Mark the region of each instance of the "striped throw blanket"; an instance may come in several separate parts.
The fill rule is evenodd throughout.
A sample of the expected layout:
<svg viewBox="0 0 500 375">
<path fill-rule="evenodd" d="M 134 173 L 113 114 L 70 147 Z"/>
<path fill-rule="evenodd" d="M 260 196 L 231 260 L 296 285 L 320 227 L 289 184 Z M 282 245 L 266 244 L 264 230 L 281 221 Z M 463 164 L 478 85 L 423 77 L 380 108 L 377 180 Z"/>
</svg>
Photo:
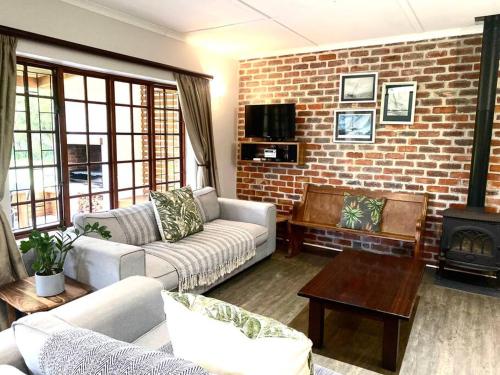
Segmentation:
<svg viewBox="0 0 500 375">
<path fill-rule="evenodd" d="M 248 260 L 255 256 L 256 245 L 253 235 L 245 229 L 224 225 L 222 220 L 204 223 L 204 230 L 189 236 L 175 243 L 157 241 L 143 246 L 146 252 L 165 260 L 177 270 L 179 277 L 179 291 L 183 292 L 204 285 L 210 285 L 243 264 Z"/>
<path fill-rule="evenodd" d="M 166 374 L 177 375 L 208 375 L 207 371 L 197 365 L 161 351 L 152 351 L 145 348 L 123 342 L 86 329 L 74 328 L 51 335 L 45 342 L 42 347 L 39 358 L 40 369 L 44 375 L 58 375 L 62 374 L 83 375 L 113 375 L 122 374 L 145 375 L 162 375 Z"/>
<path fill-rule="evenodd" d="M 127 243 L 131 245 L 140 246 L 144 244 L 156 241 L 160 239 L 160 235 L 158 229 L 151 202 L 134 205 L 130 207 L 111 210 L 110 212 L 117 220 L 124 232 L 127 239 Z"/>
</svg>

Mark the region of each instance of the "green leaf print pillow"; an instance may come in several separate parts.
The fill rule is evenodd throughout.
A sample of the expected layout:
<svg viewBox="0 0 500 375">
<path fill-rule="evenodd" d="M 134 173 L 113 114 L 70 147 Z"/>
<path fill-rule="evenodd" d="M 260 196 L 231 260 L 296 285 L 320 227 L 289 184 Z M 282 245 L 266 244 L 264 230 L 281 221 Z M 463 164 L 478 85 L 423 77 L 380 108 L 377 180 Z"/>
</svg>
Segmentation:
<svg viewBox="0 0 500 375">
<path fill-rule="evenodd" d="M 195 201 L 190 187 L 183 187 L 183 188 L 165 192 L 150 191 L 150 198 L 153 204 L 157 224 L 163 241 L 171 242 L 175 242 L 189 235 L 203 230 L 203 221 L 201 214 Z"/>
<path fill-rule="evenodd" d="M 386 200 L 385 198 L 376 199 L 361 195 L 350 195 L 349 193 L 345 193 L 344 198 L 344 204 L 342 209 L 340 223 L 337 225 L 344 228 L 374 232 L 380 232 L 381 227 L 382 213 Z"/>
<path fill-rule="evenodd" d="M 312 343 L 304 334 L 270 318 L 249 312 L 237 306 L 215 299 L 188 293 L 170 292 L 163 289 L 162 294 L 168 330 L 174 355 L 197 364 L 215 375 L 313 375 Z"/>
</svg>

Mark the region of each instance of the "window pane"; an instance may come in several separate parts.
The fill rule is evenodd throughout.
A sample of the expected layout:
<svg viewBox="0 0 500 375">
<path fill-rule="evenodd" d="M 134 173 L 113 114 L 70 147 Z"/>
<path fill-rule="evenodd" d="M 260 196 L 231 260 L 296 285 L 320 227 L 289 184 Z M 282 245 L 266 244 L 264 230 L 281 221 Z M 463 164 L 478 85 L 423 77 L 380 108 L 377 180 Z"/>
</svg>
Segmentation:
<svg viewBox="0 0 500 375">
<path fill-rule="evenodd" d="M 58 200 L 49 200 L 51 201 L 40 202 L 36 204 L 36 226 L 50 225 L 59 224 L 59 215 Z"/>
<path fill-rule="evenodd" d="M 92 203 L 92 212 L 101 212 L 110 210 L 111 206 L 110 205 L 110 195 L 108 194 L 100 194 L 98 195 L 94 195 L 91 197 Z"/>
<path fill-rule="evenodd" d="M 86 132 L 86 115 L 85 104 L 83 103 L 66 101 L 65 105 L 66 115 L 66 130 L 69 132 Z"/>
<path fill-rule="evenodd" d="M 68 99 L 85 100 L 84 77 L 80 75 L 71 74 L 66 72 L 64 75 L 64 96 Z"/>
<path fill-rule="evenodd" d="M 135 164 L 134 162 L 135 174 L 135 186 L 139 187 L 140 186 L 145 186 L 149 185 L 149 164 L 146 162 L 136 162 Z"/>
<path fill-rule="evenodd" d="M 148 135 L 138 135 L 134 136 L 134 158 L 137 160 L 145 160 L 149 158 L 149 139 Z"/>
<path fill-rule="evenodd" d="M 26 116 L 25 112 L 16 111 L 15 116 L 15 125 L 14 130 L 17 131 L 26 130 Z"/>
<path fill-rule="evenodd" d="M 28 142 L 27 137 L 27 133 L 14 133 L 14 137 L 13 148 L 14 153 L 10 159 L 14 161 L 13 166 L 18 167 L 29 166 Z"/>
<path fill-rule="evenodd" d="M 106 83 L 105 79 L 98 78 L 92 77 L 87 77 L 87 100 L 91 101 L 106 102 L 106 88 L 105 83 Z"/>
<path fill-rule="evenodd" d="M 34 182 L 35 198 L 36 200 L 49 199 L 53 199 L 57 198 L 57 169 L 53 167 L 47 168 L 36 168 L 33 170 Z"/>
<path fill-rule="evenodd" d="M 168 160 L 168 181 L 179 181 L 180 179 L 180 162 L 179 158 L 174 160 Z"/>
<path fill-rule="evenodd" d="M 87 162 L 87 139 L 86 135 L 82 135 L 68 134 L 67 137 L 67 141 L 68 163 L 71 164 L 79 164 Z"/>
<path fill-rule="evenodd" d="M 144 108 L 133 108 L 133 131 L 136 133 L 148 133 L 148 110 Z"/>
<path fill-rule="evenodd" d="M 129 83 L 116 81 L 114 84 L 115 90 L 114 95 L 115 93 L 115 103 L 122 104 L 131 104 L 130 99 L 130 85 Z"/>
<path fill-rule="evenodd" d="M 52 81 L 52 74 L 51 70 L 35 67 L 28 67 L 28 81 L 29 93 L 32 94 L 42 96 L 53 96 Z"/>
<path fill-rule="evenodd" d="M 116 132 L 121 133 L 130 133 L 131 131 L 131 116 L 130 107 L 117 106 L 115 107 L 116 127 Z"/>
<path fill-rule="evenodd" d="M 166 162 L 165 160 L 161 160 L 155 162 L 156 183 L 159 184 L 167 182 L 166 166 Z"/>
<path fill-rule="evenodd" d="M 178 95 L 176 91 L 172 90 L 166 90 L 165 93 L 165 107 L 170 108 L 178 108 Z"/>
<path fill-rule="evenodd" d="M 71 196 L 78 195 L 87 194 L 89 193 L 88 178 L 88 166 L 75 166 L 73 167 L 69 167 L 69 191 Z"/>
<path fill-rule="evenodd" d="M 98 192 L 109 191 L 109 168 L 107 164 L 103 165 L 94 165 L 90 167 L 91 173 L 91 192 L 93 193 Z"/>
<path fill-rule="evenodd" d="M 147 87 L 144 85 L 133 84 L 132 87 L 133 105 L 146 106 L 147 106 Z"/>
<path fill-rule="evenodd" d="M 135 190 L 135 194 L 136 204 L 144 203 L 149 201 L 149 189 L 147 188 L 140 188 L 142 189 L 137 189 Z"/>
<path fill-rule="evenodd" d="M 120 161 L 127 161 L 132 160 L 132 137 L 129 135 L 118 135 L 116 136 L 118 148 L 117 149 L 117 160 Z"/>
<path fill-rule="evenodd" d="M 24 86 L 24 68 L 25 67 L 18 65 L 17 69 L 16 82 L 16 93 L 19 93 L 24 94 L 25 91 Z"/>
<path fill-rule="evenodd" d="M 179 129 L 179 115 L 177 111 L 167 111 L 167 120 L 166 129 L 167 133 L 174 134 L 178 134 L 180 130 Z"/>
<path fill-rule="evenodd" d="M 88 104 L 89 128 L 89 132 L 98 132 L 107 133 L 108 129 L 107 118 L 107 106 L 103 104 Z"/>
<path fill-rule="evenodd" d="M 108 157 L 109 153 L 108 146 L 108 139 L 107 135 L 89 135 L 89 158 L 91 163 L 102 162 L 109 162 Z"/>
<path fill-rule="evenodd" d="M 154 115 L 154 129 L 155 133 L 159 134 L 166 133 L 165 122 L 165 111 L 163 110 L 155 110 Z"/>
<path fill-rule="evenodd" d="M 27 168 L 21 168 L 23 169 L 19 169 L 13 170 L 13 174 L 14 178 L 13 179 L 8 182 L 14 185 L 12 190 L 17 190 L 30 191 L 31 185 L 31 179 L 30 170 Z M 27 194 L 26 199 L 27 200 L 28 200 L 32 198 L 28 195 Z"/>
<path fill-rule="evenodd" d="M 160 88 L 154 88 L 154 94 L 153 98 L 154 102 L 154 107 L 159 108 L 163 108 L 165 107 L 164 94 L 164 90 Z"/>
<path fill-rule="evenodd" d="M 122 191 L 118 192 L 118 197 L 119 207 L 122 208 L 128 207 L 132 205 L 133 205 L 133 190 L 124 190 L 126 191 Z"/>
<path fill-rule="evenodd" d="M 117 174 L 118 182 L 118 188 L 121 189 L 130 188 L 133 186 L 132 171 L 132 163 L 119 163 L 117 167 L 118 176 Z"/>
<path fill-rule="evenodd" d="M 167 136 L 168 143 L 167 144 L 168 156 L 169 158 L 174 157 L 180 157 L 180 137 L 177 135 L 171 135 Z"/>
<path fill-rule="evenodd" d="M 155 138 L 155 158 L 160 159 L 162 158 L 166 158 L 167 154 L 166 153 L 166 136 L 164 135 L 156 135 Z"/>
<path fill-rule="evenodd" d="M 32 227 L 33 223 L 32 222 L 31 205 L 25 204 L 26 205 L 13 206 L 11 210 L 11 223 L 14 230 L 19 230 L 26 229 Z"/>
</svg>

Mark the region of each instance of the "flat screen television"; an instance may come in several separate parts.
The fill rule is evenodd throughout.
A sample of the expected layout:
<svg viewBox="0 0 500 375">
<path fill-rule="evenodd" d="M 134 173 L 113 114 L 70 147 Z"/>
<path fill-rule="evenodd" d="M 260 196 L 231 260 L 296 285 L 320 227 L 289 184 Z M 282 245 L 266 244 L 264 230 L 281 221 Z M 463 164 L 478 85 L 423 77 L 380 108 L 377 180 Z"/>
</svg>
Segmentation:
<svg viewBox="0 0 500 375">
<path fill-rule="evenodd" d="M 267 104 L 265 105 L 246 105 L 245 110 L 245 136 L 248 138 L 267 138 L 273 140 L 287 140 L 294 139 L 295 135 L 295 104 Z"/>
</svg>

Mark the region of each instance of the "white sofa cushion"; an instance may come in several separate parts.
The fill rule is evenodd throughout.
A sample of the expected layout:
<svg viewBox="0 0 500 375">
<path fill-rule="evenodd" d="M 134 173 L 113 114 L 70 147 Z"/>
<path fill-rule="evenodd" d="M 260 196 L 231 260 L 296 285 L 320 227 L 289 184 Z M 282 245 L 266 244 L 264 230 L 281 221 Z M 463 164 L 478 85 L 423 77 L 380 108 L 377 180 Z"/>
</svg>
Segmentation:
<svg viewBox="0 0 500 375">
<path fill-rule="evenodd" d="M 221 210 L 216 192 L 213 187 L 206 187 L 192 191 L 196 202 L 199 206 L 204 222 L 208 222 L 219 218 Z"/>
<path fill-rule="evenodd" d="M 221 219 L 217 219 L 213 222 L 223 225 L 231 226 L 232 227 L 245 229 L 251 233 L 255 240 L 255 245 L 258 246 L 265 242 L 268 237 L 268 228 L 261 225 L 251 223 L 243 222 L 228 220 Z"/>
<path fill-rule="evenodd" d="M 168 328 L 174 355 L 191 361 L 218 375 L 238 374 L 243 375 L 311 375 L 313 370 L 311 348 L 313 344 L 305 335 L 272 319 L 251 313 L 227 303 L 199 295 L 162 291 Z"/>
<path fill-rule="evenodd" d="M 163 321 L 140 337 L 133 341 L 133 344 L 153 350 L 158 350 L 170 342 L 170 338 L 166 321 Z"/>
<path fill-rule="evenodd" d="M 114 242 L 139 246 L 143 244 L 160 240 L 160 235 L 155 218 L 154 209 L 151 201 L 146 203 L 138 204 L 128 207 L 115 209 L 105 212 L 78 214 L 74 216 L 73 221 L 76 227 L 82 227 L 88 223 L 92 224 L 98 221 L 100 225 L 105 225 L 110 232 L 112 236 L 110 240 Z M 99 236 L 94 234 L 89 236 L 100 238 Z"/>
</svg>

